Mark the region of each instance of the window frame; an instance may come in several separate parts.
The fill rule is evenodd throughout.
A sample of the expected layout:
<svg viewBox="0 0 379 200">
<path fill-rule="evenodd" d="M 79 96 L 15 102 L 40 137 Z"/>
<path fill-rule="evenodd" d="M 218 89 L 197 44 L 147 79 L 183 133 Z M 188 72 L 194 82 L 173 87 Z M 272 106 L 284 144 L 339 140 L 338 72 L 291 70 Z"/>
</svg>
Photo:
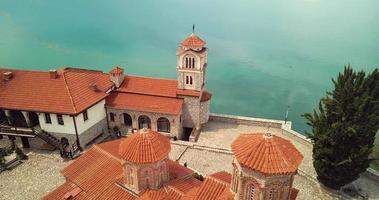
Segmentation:
<svg viewBox="0 0 379 200">
<path fill-rule="evenodd" d="M 63 116 L 62 114 L 56 114 L 57 118 L 57 121 L 59 125 L 64 125 L 64 121 Z"/>
<path fill-rule="evenodd" d="M 51 118 L 50 113 L 44 113 L 45 123 L 48 124 L 52 124 L 52 122 Z"/>
<path fill-rule="evenodd" d="M 109 113 L 110 117 L 110 121 L 113 122 L 115 121 L 115 114 L 112 112 Z"/>
<path fill-rule="evenodd" d="M 88 119 L 88 114 L 87 110 L 84 110 L 82 114 L 83 114 L 83 121 L 87 121 L 89 118 Z"/>
</svg>

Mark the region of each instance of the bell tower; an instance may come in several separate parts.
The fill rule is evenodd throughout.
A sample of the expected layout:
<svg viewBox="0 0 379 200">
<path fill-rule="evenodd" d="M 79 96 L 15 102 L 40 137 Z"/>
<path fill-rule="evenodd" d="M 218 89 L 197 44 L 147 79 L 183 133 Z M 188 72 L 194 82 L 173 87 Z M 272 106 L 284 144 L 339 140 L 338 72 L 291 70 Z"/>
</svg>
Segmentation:
<svg viewBox="0 0 379 200">
<path fill-rule="evenodd" d="M 202 91 L 205 85 L 205 75 L 207 64 L 207 54 L 208 50 L 205 46 L 205 41 L 204 41 L 193 33 L 188 37 L 182 41 L 176 52 L 177 58 L 177 69 L 178 89 Z"/>
</svg>

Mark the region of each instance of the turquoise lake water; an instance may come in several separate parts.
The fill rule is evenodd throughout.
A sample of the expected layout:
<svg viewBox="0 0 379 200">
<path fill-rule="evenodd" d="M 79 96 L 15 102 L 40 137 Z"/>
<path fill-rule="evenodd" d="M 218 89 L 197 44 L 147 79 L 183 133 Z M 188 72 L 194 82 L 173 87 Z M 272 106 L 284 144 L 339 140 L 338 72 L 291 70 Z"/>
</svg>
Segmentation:
<svg viewBox="0 0 379 200">
<path fill-rule="evenodd" d="M 192 24 L 196 23 L 196 33 L 206 41 L 209 48 L 209 61 L 207 87 L 214 94 L 211 107 L 212 112 L 278 119 L 283 119 L 287 106 L 290 106 L 289 120 L 293 121 L 294 130 L 301 132 L 308 128 L 300 115 L 316 107 L 320 98 L 332 87 L 331 78 L 336 76 L 346 63 L 351 63 L 355 68 L 370 71 L 379 66 L 379 0 L 373 0 L 236 0 L 232 1 L 214 0 L 194 0 L 190 1 L 170 0 L 158 1 L 148 0 L 142 1 L 110 0 L 106 1 L 92 0 L 70 0 L 62 1 L 40 0 L 0 0 L 0 66 L 24 69 L 36 69 L 45 70 L 62 66 L 75 66 L 106 71 L 117 65 L 123 66 L 128 74 L 132 74 L 171 78 L 176 78 L 176 48 L 180 41 L 192 32 Z"/>
</svg>

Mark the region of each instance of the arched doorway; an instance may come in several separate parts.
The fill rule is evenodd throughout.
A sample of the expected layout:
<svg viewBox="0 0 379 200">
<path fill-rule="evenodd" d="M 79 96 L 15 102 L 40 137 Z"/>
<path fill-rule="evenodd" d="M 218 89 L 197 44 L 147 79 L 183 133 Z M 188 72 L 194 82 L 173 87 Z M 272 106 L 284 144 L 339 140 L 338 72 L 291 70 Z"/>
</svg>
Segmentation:
<svg viewBox="0 0 379 200">
<path fill-rule="evenodd" d="M 21 111 L 12 110 L 11 113 L 11 117 L 12 125 L 18 127 L 27 127 L 27 123 L 24 117 L 24 116 Z"/>
<path fill-rule="evenodd" d="M 162 117 L 158 119 L 157 122 L 157 127 L 159 132 L 165 132 L 170 133 L 170 123 L 168 119 L 164 117 Z"/>
<path fill-rule="evenodd" d="M 35 112 L 30 112 L 29 111 L 28 116 L 32 127 L 33 126 L 39 125 L 39 121 L 38 116 Z"/>
<path fill-rule="evenodd" d="M 145 115 L 143 115 L 139 117 L 138 120 L 139 129 L 145 128 L 149 128 L 150 130 L 151 126 L 151 121 L 149 117 Z"/>
<path fill-rule="evenodd" d="M 132 126 L 132 119 L 130 115 L 126 113 L 123 113 L 124 123 L 126 126 Z"/>
</svg>

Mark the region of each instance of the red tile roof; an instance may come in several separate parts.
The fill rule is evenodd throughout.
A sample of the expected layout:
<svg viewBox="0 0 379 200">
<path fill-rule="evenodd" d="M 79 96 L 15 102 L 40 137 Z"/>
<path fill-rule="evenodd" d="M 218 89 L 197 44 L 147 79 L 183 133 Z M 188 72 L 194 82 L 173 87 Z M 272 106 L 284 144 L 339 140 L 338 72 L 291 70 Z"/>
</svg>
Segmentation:
<svg viewBox="0 0 379 200">
<path fill-rule="evenodd" d="M 124 71 L 124 69 L 120 67 L 118 67 L 118 66 L 114 68 L 108 73 L 113 74 L 122 74 Z"/>
<path fill-rule="evenodd" d="M 168 159 L 167 164 L 169 168 L 170 180 L 171 180 L 187 176 L 193 173 L 193 170 L 190 169 L 181 165 L 177 162 L 175 161 L 169 160 Z"/>
<path fill-rule="evenodd" d="M 142 94 L 169 97 L 176 97 L 177 83 L 177 81 L 175 80 L 166 79 L 162 79 L 147 77 L 129 76 L 125 76 L 123 83 L 117 91 L 124 92 Z"/>
<path fill-rule="evenodd" d="M 212 95 L 211 93 L 207 91 L 203 91 L 202 95 L 201 96 L 201 102 L 207 101 L 211 99 Z"/>
<path fill-rule="evenodd" d="M 198 187 L 202 184 L 202 182 L 192 177 L 187 177 L 189 178 L 177 179 L 169 182 L 159 189 L 157 190 L 147 190 L 143 193 L 139 199 L 148 200 L 180 200 L 184 195 L 184 194 L 188 192 L 192 189 Z"/>
<path fill-rule="evenodd" d="M 182 110 L 183 103 L 183 99 L 156 96 L 127 93 L 117 92 L 112 94 L 106 98 L 106 105 L 113 108 L 133 110 L 140 111 L 158 113 L 178 115 Z"/>
<path fill-rule="evenodd" d="M 205 41 L 200 38 L 194 34 L 192 33 L 191 35 L 181 42 L 182 47 L 183 46 L 195 48 L 199 48 L 204 46 L 205 45 Z"/>
<path fill-rule="evenodd" d="M 301 154 L 291 142 L 285 139 L 278 137 L 274 135 L 270 136 L 266 136 L 265 134 L 241 134 L 232 144 L 232 150 L 236 158 L 241 165 L 248 168 L 262 173 L 268 175 L 272 175 L 292 173 L 296 172 L 303 158 Z"/>
<path fill-rule="evenodd" d="M 0 69 L 0 108 L 56 113 L 70 114 L 74 115 L 79 113 L 103 99 L 108 95 L 105 93 L 113 84 L 109 79 L 108 75 L 98 71 L 68 68 L 58 72 L 58 77 L 55 79 L 50 79 L 49 72 L 39 71 L 20 70 L 10 69 Z M 13 79 L 6 81 L 3 80 L 3 73 L 9 71 L 13 72 Z M 96 84 L 97 90 L 95 91 L 90 88 L 90 84 Z"/>
<path fill-rule="evenodd" d="M 200 97 L 200 92 L 198 91 L 191 90 L 187 90 L 177 89 L 176 93 L 178 94 L 176 95 L 183 96 L 187 96 Z"/>
<path fill-rule="evenodd" d="M 230 190 L 230 180 L 226 182 L 224 181 L 228 173 L 224 172 L 218 172 L 218 173 L 211 175 L 205 179 L 205 180 L 200 187 L 195 188 L 185 194 L 183 198 L 180 200 L 210 200 L 225 199 L 229 199 L 232 195 L 231 191 Z M 232 179 L 230 173 L 228 179 Z M 220 179 L 218 178 L 223 177 Z"/>
<path fill-rule="evenodd" d="M 162 135 L 157 132 L 148 129 L 144 130 L 141 130 L 137 133 L 133 134 L 125 139 L 121 141 L 119 149 L 119 154 L 123 160 L 129 161 L 129 162 L 141 164 L 144 163 L 151 163 L 156 162 L 168 157 L 168 155 L 171 149 L 170 142 L 169 138 Z"/>
</svg>

